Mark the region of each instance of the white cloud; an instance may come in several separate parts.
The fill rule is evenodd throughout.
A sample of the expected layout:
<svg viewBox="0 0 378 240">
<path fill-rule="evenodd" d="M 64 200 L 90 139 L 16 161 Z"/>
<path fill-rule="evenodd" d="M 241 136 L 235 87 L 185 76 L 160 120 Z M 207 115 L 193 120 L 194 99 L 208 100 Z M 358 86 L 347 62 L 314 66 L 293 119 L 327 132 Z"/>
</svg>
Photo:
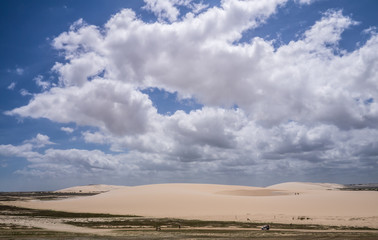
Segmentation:
<svg viewBox="0 0 378 240">
<path fill-rule="evenodd" d="M 193 4 L 189 7 L 193 10 L 193 13 L 197 14 L 201 12 L 209 7 L 209 4 L 204 4 L 202 1 L 198 3 L 191 3 Z"/>
<path fill-rule="evenodd" d="M 26 168 L 16 171 L 16 173 L 26 175 L 42 177 L 64 177 L 73 178 L 94 177 L 100 174 L 114 174 L 114 171 L 118 169 L 126 170 L 127 166 L 122 167 L 117 157 L 109 155 L 97 150 L 90 151 L 86 150 L 72 149 L 60 150 L 62 149 L 47 149 L 43 154 L 33 155 L 26 156 L 26 157 L 30 163 Z M 1 144 L 0 146 L 0 155 L 1 153 Z"/>
<path fill-rule="evenodd" d="M 91 143 L 103 144 L 106 143 L 106 136 L 103 134 L 99 132 L 94 132 L 94 133 L 87 131 L 82 133 L 83 136 L 85 141 Z"/>
<path fill-rule="evenodd" d="M 24 146 L 0 145 L 0 155 L 7 151 L 9 156 L 15 154 L 26 157 L 30 163 L 27 168 L 17 173 L 47 177 L 51 175 L 79 178 L 111 175 L 112 177 L 125 178 L 140 182 L 155 178 L 161 181 L 165 178 L 171 179 L 194 180 L 201 182 L 210 181 L 220 181 L 219 176 L 227 178 L 229 173 L 238 174 L 237 179 L 260 179 L 268 176 L 283 177 L 290 177 L 290 174 L 307 174 L 310 170 L 321 174 L 330 169 L 340 172 L 350 168 L 363 173 L 376 170 L 371 163 L 378 155 L 376 148 L 378 144 L 376 137 L 378 132 L 364 129 L 347 132 L 342 131 L 331 125 L 325 126 L 309 127 L 293 122 L 270 129 L 265 129 L 247 120 L 243 114 L 238 111 L 231 112 L 212 109 L 206 109 L 184 116 L 180 113 L 166 122 L 161 129 L 162 133 L 150 133 L 133 140 L 124 138 L 110 138 L 114 141 L 124 142 L 129 147 L 135 146 L 129 153 L 107 154 L 97 150 L 93 151 L 74 149 L 47 149 L 42 155 L 31 151 L 32 147 Z M 208 136 L 210 130 L 212 135 L 217 133 L 211 128 L 219 129 L 212 126 L 208 118 L 218 118 L 220 124 L 226 124 L 226 136 L 224 132 L 216 136 Z M 172 125 L 172 121 L 180 130 L 165 128 Z M 233 144 L 223 144 L 229 140 Z M 27 151 L 20 150 L 27 147 Z M 231 140 L 226 139 L 231 136 Z M 181 145 L 179 141 L 184 141 Z"/>
<path fill-rule="evenodd" d="M 32 95 L 29 91 L 25 89 L 21 89 L 20 92 L 21 95 L 24 96 L 31 96 Z"/>
<path fill-rule="evenodd" d="M 31 152 L 33 147 L 32 144 L 25 144 L 18 146 L 16 146 L 8 144 L 9 145 L 0 145 L 0 154 L 4 156 L 12 156 L 23 157 L 27 157 L 29 152 Z"/>
<path fill-rule="evenodd" d="M 377 34 L 377 28 L 376 26 L 372 26 L 368 28 L 363 30 L 363 32 L 364 34 L 375 35 Z"/>
<path fill-rule="evenodd" d="M 37 95 L 27 105 L 5 113 L 9 115 L 17 115 L 25 117 L 41 118 L 43 117 L 57 122 L 64 123 L 74 122 L 80 125 L 94 126 L 111 133 L 115 135 L 134 134 L 141 133 L 147 131 L 149 127 L 149 120 L 153 120 L 156 110 L 146 95 L 132 88 L 130 85 L 103 79 L 95 79 L 86 83 L 82 87 L 72 86 L 64 88 L 52 88 L 48 91 Z"/>
<path fill-rule="evenodd" d="M 204 8 L 204 6 L 200 4 L 193 3 L 193 5 L 191 4 L 192 0 L 143 0 L 146 4 L 143 8 L 152 12 L 157 16 L 159 21 L 169 20 L 167 21 L 172 22 L 173 22 L 177 20 L 180 14 L 180 10 L 176 7 L 180 6 L 184 6 L 197 9 L 198 11 L 202 8 Z"/>
<path fill-rule="evenodd" d="M 47 82 L 48 81 L 43 81 L 43 76 L 41 75 L 39 75 L 33 79 L 36 82 L 37 86 L 41 87 L 43 89 L 41 90 L 46 90 L 51 87 L 51 83 Z"/>
<path fill-rule="evenodd" d="M 15 69 L 15 73 L 18 75 L 23 75 L 25 70 L 23 68 L 19 68 L 19 67 Z"/>
<path fill-rule="evenodd" d="M 176 1 L 174 0 L 144 0 L 146 4 L 144 8 L 147 10 L 149 10 L 155 14 L 161 22 L 165 19 L 169 20 L 171 22 L 176 21 L 179 14 L 179 10 L 174 6 Z"/>
<path fill-rule="evenodd" d="M 16 86 L 16 82 L 12 82 L 7 88 L 7 89 L 12 90 L 14 90 L 15 86 Z"/>
<path fill-rule="evenodd" d="M 307 4 L 308 5 L 318 0 L 296 0 L 294 1 L 300 4 Z"/>
<path fill-rule="evenodd" d="M 376 150 L 378 130 L 366 129 L 358 129 L 350 131 L 343 131 L 332 125 L 320 125 L 311 127 L 295 122 L 290 122 L 270 128 L 265 128 L 248 119 L 247 115 L 240 109 L 228 110 L 213 108 L 206 108 L 186 114 L 180 111 L 171 116 L 163 117 L 154 130 L 135 136 L 113 136 L 99 132 L 89 133 L 83 133 L 87 141 L 103 144 L 111 144 L 113 148 L 120 150 L 131 149 L 127 153 L 107 154 L 98 150 L 91 151 L 76 149 L 55 149 L 51 148 L 40 154 L 33 150 L 38 145 L 35 139 L 42 139 L 45 144 L 48 136 L 38 137 L 19 146 L 7 145 L 0 145 L 0 155 L 24 157 L 31 163 L 24 169 L 16 173 L 44 177 L 51 176 L 77 178 L 87 177 L 108 176 L 144 183 L 151 181 L 169 179 L 188 181 L 211 182 L 245 180 L 258 181 L 263 178 L 267 181 L 273 181 L 279 177 L 288 178 L 292 175 L 297 177 L 302 174 L 307 175 L 309 170 L 319 174 L 326 174 L 329 168 L 340 173 L 350 168 L 363 174 L 376 170 L 373 163 L 378 155 Z M 232 179 L 228 179 L 230 173 L 239 177 Z M 338 175 L 339 180 L 343 177 Z M 219 176 L 223 176 L 220 181 Z"/>
<path fill-rule="evenodd" d="M 39 148 L 44 147 L 47 145 L 49 145 L 56 144 L 50 141 L 48 136 L 38 133 L 35 137 L 29 140 L 26 140 L 25 143 L 26 143 L 33 144 L 31 145 L 35 148 Z"/>
<path fill-rule="evenodd" d="M 145 23 L 130 9 L 123 10 L 115 15 L 101 28 L 85 24 L 82 20 L 77 21 L 69 30 L 54 39 L 53 46 L 63 54 L 66 62 L 54 64 L 53 70 L 58 73 L 60 85 L 35 95 L 27 105 L 8 111 L 8 115 L 37 118 L 47 118 L 56 122 L 96 127 L 81 134 L 86 142 L 109 145 L 111 150 L 121 153 L 115 154 L 74 149 L 62 150 L 50 149 L 37 158 L 28 158 L 33 164 L 23 172 L 47 173 L 57 171 L 64 173 L 86 169 L 88 174 L 120 168 L 126 171 L 132 169 L 137 176 L 163 178 L 161 171 L 172 179 L 189 178 L 216 179 L 230 172 L 246 179 L 252 175 L 256 179 L 268 173 L 288 178 L 293 173 L 306 175 L 305 171 L 313 171 L 312 177 L 322 174 L 327 174 L 329 169 L 337 169 L 341 172 L 347 168 L 357 169 L 363 173 L 376 170 L 378 126 L 378 81 L 378 36 L 373 33 L 365 44 L 350 52 L 343 51 L 339 46 L 343 31 L 357 24 L 354 20 L 338 11 L 328 11 L 298 39 L 277 47 L 270 41 L 255 37 L 246 42 L 238 43 L 244 32 L 260 26 L 287 1 L 246 1 L 228 0 L 222 2 L 220 7 L 209 8 L 199 14 L 188 14 L 179 21 L 177 6 L 194 6 L 192 1 L 146 1 L 146 8 L 157 14 L 158 18 L 172 22 Z M 195 98 L 206 107 L 189 113 L 178 111 L 169 116 L 159 115 L 151 100 L 140 89 L 157 87 L 177 94 L 182 98 Z M 2 145 L 4 149 L 16 147 Z M 235 105 L 239 106 L 235 109 L 229 108 Z"/>
<path fill-rule="evenodd" d="M 87 82 L 89 77 L 94 77 L 98 74 L 103 71 L 104 67 L 104 61 L 101 57 L 97 55 L 92 53 L 87 53 L 89 54 L 84 54 L 79 57 L 72 59 L 70 63 L 66 64 L 56 63 L 53 68 L 59 75 L 59 81 L 62 86 L 81 86 Z"/>
<path fill-rule="evenodd" d="M 60 129 L 65 132 L 68 133 L 73 133 L 74 131 L 74 129 L 69 127 L 61 127 Z"/>
<path fill-rule="evenodd" d="M 330 10 L 325 12 L 323 18 L 312 26 L 311 29 L 305 32 L 305 40 L 307 44 L 316 48 L 317 50 L 320 46 L 317 45 L 336 45 L 340 41 L 342 32 L 351 26 L 358 24 L 357 22 L 348 17 L 343 16 L 341 10 L 338 11 Z"/>
</svg>

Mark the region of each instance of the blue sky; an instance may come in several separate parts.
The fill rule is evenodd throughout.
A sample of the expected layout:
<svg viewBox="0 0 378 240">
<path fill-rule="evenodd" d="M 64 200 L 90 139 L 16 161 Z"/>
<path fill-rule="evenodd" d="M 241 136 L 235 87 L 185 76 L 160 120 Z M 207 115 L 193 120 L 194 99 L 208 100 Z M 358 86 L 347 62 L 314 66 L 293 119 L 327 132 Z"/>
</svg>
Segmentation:
<svg viewBox="0 0 378 240">
<path fill-rule="evenodd" d="M 288 181 L 304 181 L 349 183 L 378 182 L 378 68 L 377 1 L 329 0 L 213 1 L 183 0 L 107 1 L 103 0 L 85 1 L 42 0 L 34 1 L 0 1 L 0 166 L 0 191 L 35 190 L 52 190 L 75 185 L 103 183 L 107 184 L 134 185 L 173 182 L 188 182 L 263 186 Z"/>
</svg>

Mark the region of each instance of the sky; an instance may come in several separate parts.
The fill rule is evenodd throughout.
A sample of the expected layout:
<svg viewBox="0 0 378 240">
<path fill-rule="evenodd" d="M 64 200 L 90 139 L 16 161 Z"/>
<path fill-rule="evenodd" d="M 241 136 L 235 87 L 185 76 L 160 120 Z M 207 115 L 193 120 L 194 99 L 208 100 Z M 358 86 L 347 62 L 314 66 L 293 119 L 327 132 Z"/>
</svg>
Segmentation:
<svg viewBox="0 0 378 240">
<path fill-rule="evenodd" d="M 21 191 L 54 190 L 70 186 L 92 184 L 135 185 L 165 183 L 203 183 L 260 186 L 292 181 L 348 183 L 367 183 L 378 182 L 378 71 L 378 1 L 374 0 L 208 0 L 34 0 L 0 0 L 0 191 Z"/>
</svg>

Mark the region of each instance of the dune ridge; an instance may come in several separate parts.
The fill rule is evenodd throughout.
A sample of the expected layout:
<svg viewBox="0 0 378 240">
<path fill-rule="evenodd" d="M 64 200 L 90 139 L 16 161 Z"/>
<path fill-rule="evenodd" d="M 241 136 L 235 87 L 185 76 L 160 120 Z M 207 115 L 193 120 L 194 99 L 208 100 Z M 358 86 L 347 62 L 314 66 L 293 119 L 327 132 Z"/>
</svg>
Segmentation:
<svg viewBox="0 0 378 240">
<path fill-rule="evenodd" d="M 126 186 L 109 185 L 101 184 L 92 184 L 90 185 L 80 186 L 76 186 L 62 189 L 54 191 L 54 192 L 63 193 L 100 193 L 121 188 L 126 188 Z"/>
<path fill-rule="evenodd" d="M 332 183 L 322 183 L 302 182 L 285 182 L 287 183 L 282 183 L 273 185 L 266 187 L 269 189 L 290 190 L 294 191 L 305 190 L 336 190 L 340 189 L 344 187 L 344 185 Z"/>
<path fill-rule="evenodd" d="M 98 195 L 69 199 L 49 201 L 17 202 L 18 206 L 76 212 L 85 212 L 119 214 L 130 214 L 149 217 L 168 217 L 190 219 L 215 220 L 296 223 L 355 226 L 365 226 L 378 228 L 378 209 L 376 205 L 378 201 L 378 192 L 358 191 L 348 191 L 328 190 L 338 188 L 338 184 L 309 183 L 284 183 L 263 188 L 259 187 L 204 184 L 161 184 L 126 187 L 104 188 L 109 190 Z"/>
</svg>

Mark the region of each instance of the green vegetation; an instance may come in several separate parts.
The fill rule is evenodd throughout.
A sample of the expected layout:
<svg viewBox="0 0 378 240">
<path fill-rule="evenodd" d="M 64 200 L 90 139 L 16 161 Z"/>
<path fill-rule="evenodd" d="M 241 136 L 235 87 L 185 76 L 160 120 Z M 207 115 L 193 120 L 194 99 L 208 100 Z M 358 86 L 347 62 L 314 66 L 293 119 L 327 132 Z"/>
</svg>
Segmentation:
<svg viewBox="0 0 378 240">
<path fill-rule="evenodd" d="M 55 218 L 101 218 L 124 217 L 136 217 L 138 216 L 130 215 L 116 215 L 107 214 L 85 213 L 77 213 L 71 212 L 57 211 L 49 210 L 33 209 L 17 207 L 13 206 L 3 205 L 0 204 L 0 214 L 2 215 L 19 216 L 42 217 Z"/>
<path fill-rule="evenodd" d="M 116 231 L 116 236 L 99 236 L 84 234 L 60 232 L 46 231 L 38 229 L 28 229 L 6 230 L 0 229 L 0 239 L 26 240 L 24 239 L 33 240 L 90 240 L 94 239 L 103 240 L 130 240 L 141 239 L 145 240 L 160 239 L 180 240 L 185 238 L 186 240 L 193 239 L 203 240 L 206 239 L 253 239 L 274 240 L 278 239 L 289 240 L 326 240 L 330 239 L 337 240 L 358 240 L 362 239 L 367 240 L 377 240 L 377 233 L 348 232 L 346 233 L 326 232 L 303 232 L 281 231 L 262 231 L 240 230 L 216 230 L 188 229 L 155 231 L 153 230 L 141 230 L 137 231 L 133 230 L 125 231 Z"/>
<path fill-rule="evenodd" d="M 372 183 L 368 184 L 352 184 L 344 185 L 344 187 L 339 189 L 339 190 L 348 191 L 378 191 L 378 184 L 376 183 Z"/>
<path fill-rule="evenodd" d="M 4 229 L 0 228 L 0 239 L 6 239 L 39 240 L 52 240 L 75 239 L 79 240 L 80 239 L 84 240 L 85 239 L 95 239 L 92 237 L 81 238 L 84 236 L 88 236 L 88 234 L 81 234 L 73 233 L 61 232 L 47 231 L 39 229 L 31 228 Z"/>
<path fill-rule="evenodd" d="M 99 193 L 78 193 L 74 192 L 70 193 L 70 192 L 66 193 L 54 192 L 0 192 L 0 201 L 7 201 L 28 200 L 52 200 L 68 198 L 72 197 L 85 196 L 92 196 L 97 194 Z"/>
<path fill-rule="evenodd" d="M 147 228 L 145 227 L 155 228 L 160 226 L 164 228 L 170 228 L 168 229 L 177 228 L 236 228 L 255 229 L 259 228 L 267 223 L 246 222 L 224 221 L 212 221 L 194 220 L 190 220 L 167 218 L 131 218 L 127 219 L 108 221 L 87 221 L 83 222 L 73 221 L 66 221 L 65 223 L 80 227 L 99 228 L 107 229 L 116 228 Z M 273 229 L 292 229 L 315 230 L 374 230 L 370 228 L 351 227 L 335 226 L 328 226 L 312 224 L 288 224 L 272 223 L 268 223 Z"/>
</svg>

